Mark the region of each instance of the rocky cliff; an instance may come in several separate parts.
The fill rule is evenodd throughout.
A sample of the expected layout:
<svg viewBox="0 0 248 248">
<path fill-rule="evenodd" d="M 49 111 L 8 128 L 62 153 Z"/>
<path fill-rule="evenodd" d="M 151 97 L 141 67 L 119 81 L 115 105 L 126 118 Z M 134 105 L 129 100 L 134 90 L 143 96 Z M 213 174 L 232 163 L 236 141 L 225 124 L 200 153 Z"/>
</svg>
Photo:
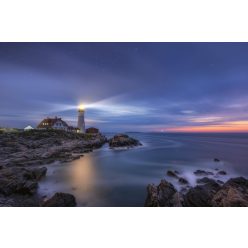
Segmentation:
<svg viewBox="0 0 248 248">
<path fill-rule="evenodd" d="M 101 146 L 106 143 L 107 139 L 102 134 L 83 134 L 71 133 L 63 131 L 49 130 L 30 130 L 32 131 L 18 132 L 4 132 L 0 133 L 0 206 L 75 206 L 76 202 L 73 196 L 68 194 L 60 193 L 55 194 L 52 198 L 45 202 L 37 196 L 38 183 L 41 178 L 46 176 L 47 168 L 39 165 L 51 163 L 55 161 L 68 162 L 80 158 L 83 154 Z"/>
</svg>

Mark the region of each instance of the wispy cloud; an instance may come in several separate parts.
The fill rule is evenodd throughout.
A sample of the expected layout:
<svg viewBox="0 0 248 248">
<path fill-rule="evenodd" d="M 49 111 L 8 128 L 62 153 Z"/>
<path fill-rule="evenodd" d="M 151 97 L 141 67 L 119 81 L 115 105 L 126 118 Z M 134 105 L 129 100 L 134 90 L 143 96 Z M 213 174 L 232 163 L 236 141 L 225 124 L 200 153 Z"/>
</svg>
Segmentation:
<svg viewBox="0 0 248 248">
<path fill-rule="evenodd" d="M 198 123 L 208 123 L 220 121 L 224 118 L 223 117 L 209 116 L 201 117 L 200 115 L 199 117 L 195 116 L 196 117 L 190 118 L 188 120 L 189 122 Z"/>
</svg>

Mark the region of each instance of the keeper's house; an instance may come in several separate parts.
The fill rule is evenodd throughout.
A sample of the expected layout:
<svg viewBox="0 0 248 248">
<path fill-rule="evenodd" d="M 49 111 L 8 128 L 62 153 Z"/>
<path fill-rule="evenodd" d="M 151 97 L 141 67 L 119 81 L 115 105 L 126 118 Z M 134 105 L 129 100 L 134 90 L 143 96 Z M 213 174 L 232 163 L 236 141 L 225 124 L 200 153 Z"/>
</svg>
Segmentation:
<svg viewBox="0 0 248 248">
<path fill-rule="evenodd" d="M 39 125 L 36 127 L 39 129 L 57 129 L 67 131 L 71 131 L 72 127 L 71 127 L 64 121 L 60 118 L 56 117 L 54 118 L 47 118 L 41 121 Z"/>
</svg>

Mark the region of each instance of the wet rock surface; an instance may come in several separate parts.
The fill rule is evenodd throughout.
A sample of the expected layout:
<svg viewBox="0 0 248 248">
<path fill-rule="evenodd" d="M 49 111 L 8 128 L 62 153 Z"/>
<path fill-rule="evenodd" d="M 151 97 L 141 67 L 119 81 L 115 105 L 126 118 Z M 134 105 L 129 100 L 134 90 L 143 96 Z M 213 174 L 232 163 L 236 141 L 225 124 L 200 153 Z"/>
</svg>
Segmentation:
<svg viewBox="0 0 248 248">
<path fill-rule="evenodd" d="M 197 176 L 203 176 L 214 175 L 214 173 L 209 171 L 201 170 L 197 170 L 193 173 Z"/>
<path fill-rule="evenodd" d="M 213 206 L 222 207 L 230 207 L 234 206 L 239 207 L 243 207 L 248 206 L 248 180 L 242 177 L 237 177 L 239 178 L 233 178 L 227 181 L 217 193 L 213 197 L 211 202 Z"/>
<path fill-rule="evenodd" d="M 180 177 L 178 181 L 180 184 L 188 184 L 188 182 L 185 178 L 181 177 Z"/>
<path fill-rule="evenodd" d="M 145 205 L 150 207 L 167 206 L 173 206 L 175 201 L 174 196 L 177 192 L 173 185 L 167 181 L 165 180 L 161 180 L 161 182 L 158 186 L 152 185 L 148 185 L 148 194 Z"/>
<path fill-rule="evenodd" d="M 1 169 L 0 174 L 0 194 L 4 195 L 5 196 L 9 196 L 15 194 L 28 195 L 32 195 L 36 193 L 38 186 L 38 181 L 43 177 L 46 175 L 47 167 L 35 168 L 34 169 L 30 168 L 29 169 L 18 167 L 13 167 L 7 168 L 8 167 Z"/>
<path fill-rule="evenodd" d="M 107 139 L 99 133 L 95 134 L 81 134 L 73 133 L 57 130 L 30 130 L 32 131 L 6 133 L 4 132 L 0 133 L 0 206 L 40 206 L 43 204 L 43 200 L 37 194 L 39 180 L 46 176 L 47 168 L 40 165 L 51 163 L 55 161 L 68 162 L 80 158 L 84 153 L 91 152 L 92 150 L 100 147 L 107 142 Z M 56 195 L 51 204 L 56 200 L 58 205 L 74 205 L 72 199 L 62 193 L 62 195 Z"/>
<path fill-rule="evenodd" d="M 70 194 L 64 193 L 54 193 L 56 194 L 42 204 L 43 207 L 75 207 L 76 205 L 76 200 L 74 196 Z"/>
<path fill-rule="evenodd" d="M 197 185 L 197 186 L 192 188 L 185 194 L 184 199 L 183 206 L 196 207 L 202 207 L 211 206 L 211 201 L 213 197 L 218 191 L 221 188 L 220 185 L 213 180 L 210 180 L 210 181 L 202 185 Z"/>
<path fill-rule="evenodd" d="M 92 151 L 92 150 L 100 147 L 107 142 L 106 137 L 100 134 L 84 134 L 72 133 L 59 130 L 30 130 L 32 131 L 8 133 L 0 133 L 0 166 L 25 166 L 47 164 L 51 163 L 55 161 L 68 162 L 80 158 L 84 153 Z"/>
<path fill-rule="evenodd" d="M 227 174 L 226 171 L 221 170 L 220 172 L 219 170 L 217 174 L 220 175 L 226 175 Z"/>
<path fill-rule="evenodd" d="M 61 193 L 56 193 L 52 198 L 45 202 L 44 203 L 41 196 L 37 195 L 38 183 L 42 178 L 46 176 L 47 167 L 33 168 L 11 167 L 9 168 L 2 168 L 0 172 L 0 207 L 4 206 L 16 207 L 20 206 L 23 207 L 29 207 L 52 206 L 76 206 L 76 201 L 74 196 L 69 194 Z"/>
<path fill-rule="evenodd" d="M 174 171 L 168 170 L 167 172 L 167 176 L 174 177 L 174 178 L 178 178 L 178 174 L 180 174 L 176 171 Z"/>
<path fill-rule="evenodd" d="M 36 193 L 38 188 L 38 181 L 42 179 L 42 178 L 46 176 L 47 169 L 46 167 L 34 168 L 12 167 L 3 167 L 0 171 L 0 206 L 40 206 L 40 200 Z"/>
<path fill-rule="evenodd" d="M 196 176 L 202 175 L 204 177 L 196 179 L 196 186 L 191 186 L 187 185 L 180 189 L 182 190 L 177 190 L 175 186 L 171 183 L 163 179 L 160 184 L 157 186 L 153 184 L 148 185 L 147 190 L 147 197 L 145 202 L 145 206 L 168 207 L 177 207 L 181 206 L 188 207 L 231 207 L 248 206 L 248 180 L 242 177 L 232 178 L 226 181 L 225 183 L 217 178 L 210 178 L 206 176 L 213 176 L 207 171 L 197 170 Z M 182 177 L 178 179 L 184 182 Z M 227 175 L 226 171 L 223 175 Z"/>
<path fill-rule="evenodd" d="M 131 137 L 125 134 L 118 134 L 108 140 L 109 146 L 111 148 L 126 147 L 130 148 L 129 147 L 141 146 L 142 145 L 138 140 Z"/>
</svg>

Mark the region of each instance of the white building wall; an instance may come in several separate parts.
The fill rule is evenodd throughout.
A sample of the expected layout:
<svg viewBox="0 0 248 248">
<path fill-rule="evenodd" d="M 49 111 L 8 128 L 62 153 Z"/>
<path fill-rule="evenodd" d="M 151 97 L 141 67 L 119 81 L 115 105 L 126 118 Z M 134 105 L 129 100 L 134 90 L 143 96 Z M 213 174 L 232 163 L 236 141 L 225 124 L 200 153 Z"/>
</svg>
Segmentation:
<svg viewBox="0 0 248 248">
<path fill-rule="evenodd" d="M 84 114 L 84 110 L 79 110 L 78 113 L 78 128 L 79 128 L 81 133 L 85 133 L 85 127 Z"/>
</svg>

